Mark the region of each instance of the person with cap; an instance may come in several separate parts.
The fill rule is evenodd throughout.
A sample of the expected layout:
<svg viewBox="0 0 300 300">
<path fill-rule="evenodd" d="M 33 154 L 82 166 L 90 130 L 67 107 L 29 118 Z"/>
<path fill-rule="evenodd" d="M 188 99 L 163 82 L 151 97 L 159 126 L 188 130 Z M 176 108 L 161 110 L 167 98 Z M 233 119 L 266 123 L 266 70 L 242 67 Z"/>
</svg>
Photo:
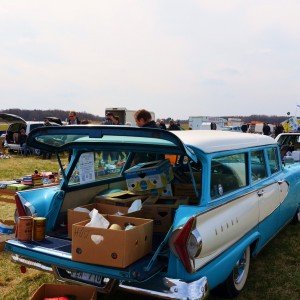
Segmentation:
<svg viewBox="0 0 300 300">
<path fill-rule="evenodd" d="M 106 114 L 106 118 L 104 122 L 103 121 L 103 125 L 115 125 L 116 123 L 114 114 L 111 112 L 107 112 Z"/>
</svg>

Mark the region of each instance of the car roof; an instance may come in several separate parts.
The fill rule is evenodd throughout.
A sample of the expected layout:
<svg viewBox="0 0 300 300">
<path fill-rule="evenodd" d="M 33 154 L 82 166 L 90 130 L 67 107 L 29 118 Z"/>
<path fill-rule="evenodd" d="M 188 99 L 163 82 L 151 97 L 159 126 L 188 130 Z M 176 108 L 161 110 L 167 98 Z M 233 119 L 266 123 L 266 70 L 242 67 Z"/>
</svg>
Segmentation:
<svg viewBox="0 0 300 300">
<path fill-rule="evenodd" d="M 286 141 L 287 138 L 288 140 L 288 137 L 296 136 L 300 136 L 300 132 L 290 132 L 286 133 L 281 133 L 275 137 L 275 141 L 280 144 Z"/>
<path fill-rule="evenodd" d="M 194 157 L 193 150 L 197 148 L 201 151 L 208 153 L 251 147 L 266 145 L 277 145 L 274 139 L 268 136 L 253 134 L 240 133 L 232 134 L 231 132 L 211 130 L 168 131 L 159 129 L 145 128 L 123 126 L 93 125 L 74 125 L 70 126 L 55 126 L 40 127 L 32 130 L 29 135 L 27 141 L 30 146 L 44 150 L 54 152 L 60 152 L 69 149 L 99 149 L 99 144 L 104 145 L 114 144 L 118 147 L 126 147 L 131 151 L 141 149 L 152 151 L 164 148 L 176 153 L 186 153 L 189 157 Z"/>
<path fill-rule="evenodd" d="M 188 131 L 179 131 L 173 132 L 187 145 L 192 145 L 202 150 L 203 152 L 210 153 L 222 151 L 233 150 L 241 148 L 260 146 L 266 145 L 277 144 L 273 138 L 265 135 L 254 134 L 238 132 L 234 134 L 228 131 L 214 130 L 190 130 Z"/>
</svg>

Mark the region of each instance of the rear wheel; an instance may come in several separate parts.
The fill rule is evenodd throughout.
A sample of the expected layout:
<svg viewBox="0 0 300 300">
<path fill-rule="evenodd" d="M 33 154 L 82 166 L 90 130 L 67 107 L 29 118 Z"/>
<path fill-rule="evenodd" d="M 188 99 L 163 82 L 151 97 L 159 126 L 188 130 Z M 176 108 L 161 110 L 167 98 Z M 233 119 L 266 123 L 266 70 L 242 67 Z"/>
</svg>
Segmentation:
<svg viewBox="0 0 300 300">
<path fill-rule="evenodd" d="M 300 221 L 300 207 L 299 207 L 296 212 L 293 218 L 291 223 L 294 225 L 298 224 Z"/>
<path fill-rule="evenodd" d="M 250 247 L 248 246 L 236 263 L 232 271 L 226 280 L 217 288 L 218 290 L 218 294 L 221 292 L 222 296 L 226 296 L 231 298 L 235 297 L 241 292 L 245 285 L 248 275 L 250 264 Z"/>
</svg>

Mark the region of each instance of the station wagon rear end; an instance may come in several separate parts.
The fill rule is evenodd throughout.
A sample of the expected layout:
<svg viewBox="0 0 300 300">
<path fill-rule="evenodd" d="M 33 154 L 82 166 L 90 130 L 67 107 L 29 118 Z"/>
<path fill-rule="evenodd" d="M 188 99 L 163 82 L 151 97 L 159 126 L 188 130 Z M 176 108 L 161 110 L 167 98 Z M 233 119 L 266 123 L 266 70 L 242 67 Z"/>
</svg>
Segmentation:
<svg viewBox="0 0 300 300">
<path fill-rule="evenodd" d="M 16 239 L 6 242 L 5 249 L 11 252 L 13 260 L 17 263 L 51 272 L 60 280 L 80 284 L 95 285 L 101 293 L 109 293 L 113 286 L 132 292 L 168 299 L 205 299 L 213 288 L 220 290 L 225 297 L 237 296 L 246 284 L 251 259 L 286 225 L 299 220 L 300 164 L 283 167 L 277 143 L 269 136 L 219 131 L 185 131 L 169 132 L 165 130 L 122 126 L 85 126 L 53 127 L 34 129 L 27 140 L 32 147 L 56 154 L 61 166 L 62 179 L 59 186 L 45 189 L 18 192 L 16 199 L 19 215 L 35 215 L 47 218 L 46 237 L 43 241 L 20 241 Z M 116 224 L 118 229 L 88 227 L 84 226 L 93 220 L 88 212 L 96 208 L 111 226 Z M 61 157 L 67 150 L 72 150 L 72 158 L 66 170 L 61 162 Z"/>
</svg>

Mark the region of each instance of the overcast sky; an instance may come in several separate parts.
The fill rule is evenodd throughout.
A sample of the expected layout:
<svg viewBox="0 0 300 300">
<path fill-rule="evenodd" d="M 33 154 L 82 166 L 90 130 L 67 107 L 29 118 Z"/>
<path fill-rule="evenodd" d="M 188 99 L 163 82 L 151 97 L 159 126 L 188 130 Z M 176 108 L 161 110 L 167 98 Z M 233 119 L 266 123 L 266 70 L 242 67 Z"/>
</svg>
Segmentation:
<svg viewBox="0 0 300 300">
<path fill-rule="evenodd" d="M 125 107 L 131 110 L 145 108 L 155 112 L 157 117 L 168 117 L 186 119 L 190 116 L 206 115 L 211 116 L 247 115 L 256 114 L 275 115 L 298 114 L 296 108 L 300 101 L 300 0 L 294 0 L 197 0 L 50 0 L 1 0 L 0 5 L 0 109 L 16 108 L 27 109 L 55 109 L 83 111 L 102 116 L 107 107 Z"/>
</svg>

